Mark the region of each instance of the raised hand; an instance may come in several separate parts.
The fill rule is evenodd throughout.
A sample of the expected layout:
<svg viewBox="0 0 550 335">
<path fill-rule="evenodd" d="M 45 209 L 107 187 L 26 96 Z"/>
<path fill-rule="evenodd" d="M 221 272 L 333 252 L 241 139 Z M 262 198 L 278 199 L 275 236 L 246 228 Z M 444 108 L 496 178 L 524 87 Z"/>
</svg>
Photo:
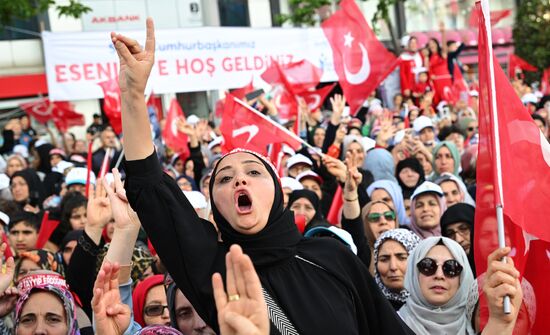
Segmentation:
<svg viewBox="0 0 550 335">
<path fill-rule="evenodd" d="M 13 257 L 9 257 L 6 261 L 5 268 L 6 266 L 5 272 L 0 271 L 0 292 L 4 292 L 10 285 L 13 280 L 15 266 Z M 0 269 L 4 268 L 2 260 L 4 258 L 4 254 L 8 246 L 5 242 L 0 245 Z"/>
<path fill-rule="evenodd" d="M 112 170 L 114 178 L 114 190 L 104 179 L 103 185 L 108 195 L 108 198 L 111 204 L 112 214 L 115 220 L 115 230 L 134 229 L 139 230 L 140 222 L 136 212 L 131 207 L 128 202 L 119 171 L 116 168 Z"/>
<path fill-rule="evenodd" d="M 111 205 L 107 197 L 102 178 L 101 178 L 96 181 L 96 187 L 90 187 L 89 190 L 87 209 L 87 218 L 86 231 L 92 230 L 101 232 L 110 220 L 112 216 Z"/>
<path fill-rule="evenodd" d="M 118 264 L 112 264 L 105 262 L 98 273 L 94 286 L 94 295 L 91 302 L 94 315 L 97 334 L 108 335 L 122 335 L 129 326 L 131 317 L 131 312 L 129 307 L 121 302 L 119 287 L 118 276 L 119 268 Z"/>
<path fill-rule="evenodd" d="M 507 264 L 500 261 L 502 258 L 509 254 L 511 248 L 507 247 L 496 250 L 488 256 L 488 266 L 484 283 L 483 290 L 486 296 L 489 310 L 489 318 L 497 323 L 511 325 L 512 329 L 517 318 L 521 305 L 523 296 L 519 276 L 519 271 L 515 269 L 512 258 L 507 257 Z M 503 311 L 503 301 L 505 296 L 510 296 L 511 305 L 511 313 L 506 315 Z"/>
<path fill-rule="evenodd" d="M 143 94 L 149 76 L 154 63 L 155 44 L 154 25 L 152 18 L 147 18 L 146 24 L 147 30 L 145 48 L 143 49 L 136 40 L 123 35 L 111 32 L 111 38 L 119 57 L 120 63 L 119 82 L 121 93 L 133 92 Z"/>
<path fill-rule="evenodd" d="M 323 155 L 322 160 L 322 161 L 329 173 L 336 177 L 337 180 L 342 183 L 345 182 L 346 178 L 346 173 L 347 169 L 345 163 L 340 160 L 327 155 Z"/>
<path fill-rule="evenodd" d="M 251 335 L 265 335 L 269 334 L 269 322 L 265 300 L 264 300 L 260 281 L 252 263 L 249 257 L 243 254 L 242 249 L 237 245 L 232 245 L 226 256 L 226 286 L 227 292 L 225 291 L 223 281 L 219 273 L 214 274 L 212 278 L 212 282 L 220 329 L 222 335 L 250 334 Z"/>
<path fill-rule="evenodd" d="M 183 118 L 182 117 L 178 117 L 176 121 L 176 125 L 179 132 L 183 133 L 189 136 L 196 136 L 195 128 L 190 124 Z"/>
<path fill-rule="evenodd" d="M 17 288 L 12 286 L 8 288 L 0 294 L 0 319 L 11 313 L 15 307 L 19 297 L 19 293 Z"/>
<path fill-rule="evenodd" d="M 382 115 L 380 120 L 381 124 L 381 129 L 377 135 L 376 142 L 379 146 L 387 147 L 390 139 L 395 135 L 396 129 L 393 123 L 393 118 L 392 113 L 387 112 Z"/>
<path fill-rule="evenodd" d="M 347 167 L 346 174 L 346 179 L 344 191 L 344 196 L 347 196 L 348 193 L 356 193 L 358 186 L 361 182 L 363 177 L 361 173 L 359 172 L 358 168 L 357 161 L 354 156 L 349 151 L 346 155 L 345 163 Z"/>
<path fill-rule="evenodd" d="M 331 122 L 333 125 L 337 125 L 341 122 L 340 121 L 346 102 L 345 97 L 339 94 L 335 94 L 334 97 L 331 97 L 330 100 L 332 106 L 332 110 L 333 112 L 331 118 Z"/>
</svg>

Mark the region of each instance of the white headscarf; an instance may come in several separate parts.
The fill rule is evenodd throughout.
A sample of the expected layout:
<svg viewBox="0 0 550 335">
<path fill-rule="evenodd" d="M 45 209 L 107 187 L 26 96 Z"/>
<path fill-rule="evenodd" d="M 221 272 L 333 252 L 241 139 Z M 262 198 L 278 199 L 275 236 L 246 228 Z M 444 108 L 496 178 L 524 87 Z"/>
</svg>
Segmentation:
<svg viewBox="0 0 550 335">
<path fill-rule="evenodd" d="M 418 335 L 443 334 L 474 334 L 468 314 L 468 303 L 476 300 L 469 296 L 478 290 L 471 289 L 475 282 L 467 257 L 462 247 L 451 239 L 443 237 L 429 237 L 420 242 L 409 257 L 407 269 L 405 276 L 405 287 L 410 295 L 405 304 L 398 312 L 408 326 Z M 436 245 L 441 242 L 446 246 L 454 258 L 463 268 L 460 278 L 460 285 L 456 293 L 444 306 L 434 306 L 427 302 L 422 293 L 419 283 L 419 272 L 417 268 L 417 263 L 424 258 L 429 251 Z"/>
<path fill-rule="evenodd" d="M 434 182 L 439 185 L 440 185 L 445 181 L 453 181 L 464 195 L 464 198 L 462 202 L 470 205 L 474 207 L 476 207 L 476 203 L 475 202 L 469 193 L 466 186 L 462 180 L 453 174 L 451 173 L 445 172 L 440 175 L 440 177 Z"/>
</svg>

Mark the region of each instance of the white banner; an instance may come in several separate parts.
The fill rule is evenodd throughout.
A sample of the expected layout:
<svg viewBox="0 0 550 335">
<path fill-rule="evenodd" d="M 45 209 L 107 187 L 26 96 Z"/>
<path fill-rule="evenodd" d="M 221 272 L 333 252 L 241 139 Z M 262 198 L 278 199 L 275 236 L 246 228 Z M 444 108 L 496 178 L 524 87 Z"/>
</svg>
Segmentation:
<svg viewBox="0 0 550 335">
<path fill-rule="evenodd" d="M 155 62 L 147 89 L 158 93 L 187 92 L 244 87 L 253 78 L 257 79 L 274 59 L 283 64 L 306 59 L 325 70 L 322 81 L 336 81 L 337 77 L 333 67 L 332 52 L 329 44 L 320 28 L 296 29 L 271 28 L 267 29 L 212 27 L 194 28 L 156 31 L 156 49 Z M 118 73 L 118 58 L 111 42 L 109 32 L 56 33 L 43 32 L 43 39 L 49 95 L 52 100 L 76 100 L 102 98 L 104 94 L 97 83 L 116 77 Z M 144 43 L 145 39 L 145 30 L 122 33 Z"/>
</svg>

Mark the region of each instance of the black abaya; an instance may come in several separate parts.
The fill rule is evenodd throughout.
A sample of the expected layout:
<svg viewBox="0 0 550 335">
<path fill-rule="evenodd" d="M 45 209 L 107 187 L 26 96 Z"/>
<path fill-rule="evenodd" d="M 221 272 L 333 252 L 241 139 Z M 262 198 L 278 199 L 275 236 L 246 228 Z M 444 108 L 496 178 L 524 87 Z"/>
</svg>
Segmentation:
<svg viewBox="0 0 550 335">
<path fill-rule="evenodd" d="M 336 240 L 320 238 L 314 239 L 303 239 L 295 226 L 292 213 L 283 208 L 282 192 L 274 171 L 264 162 L 275 183 L 275 197 L 266 227 L 255 235 L 244 235 L 236 232 L 220 214 L 212 201 L 214 217 L 225 242 L 218 242 L 216 231 L 211 223 L 199 218 L 173 179 L 162 172 L 156 156 L 153 152 L 147 159 L 126 162 L 127 179 L 125 186 L 130 204 L 136 211 L 155 248 L 175 282 L 208 325 L 218 332 L 216 309 L 212 294 L 211 277 L 214 272 L 220 272 L 225 277 L 225 255 L 230 245 L 236 243 L 251 257 L 263 286 L 280 306 L 300 334 L 412 334 L 381 293 L 367 269 L 351 251 Z"/>
</svg>

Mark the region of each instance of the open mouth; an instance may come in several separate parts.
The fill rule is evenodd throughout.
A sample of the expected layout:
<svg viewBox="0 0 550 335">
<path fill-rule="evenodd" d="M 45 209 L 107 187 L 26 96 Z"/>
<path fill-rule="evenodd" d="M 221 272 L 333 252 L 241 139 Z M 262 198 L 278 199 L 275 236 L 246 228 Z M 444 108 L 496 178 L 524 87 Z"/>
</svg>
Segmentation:
<svg viewBox="0 0 550 335">
<path fill-rule="evenodd" d="M 242 191 L 241 191 L 236 194 L 236 204 L 237 210 L 239 214 L 246 214 L 251 212 L 252 206 L 252 201 L 250 197 L 246 192 Z"/>
</svg>

